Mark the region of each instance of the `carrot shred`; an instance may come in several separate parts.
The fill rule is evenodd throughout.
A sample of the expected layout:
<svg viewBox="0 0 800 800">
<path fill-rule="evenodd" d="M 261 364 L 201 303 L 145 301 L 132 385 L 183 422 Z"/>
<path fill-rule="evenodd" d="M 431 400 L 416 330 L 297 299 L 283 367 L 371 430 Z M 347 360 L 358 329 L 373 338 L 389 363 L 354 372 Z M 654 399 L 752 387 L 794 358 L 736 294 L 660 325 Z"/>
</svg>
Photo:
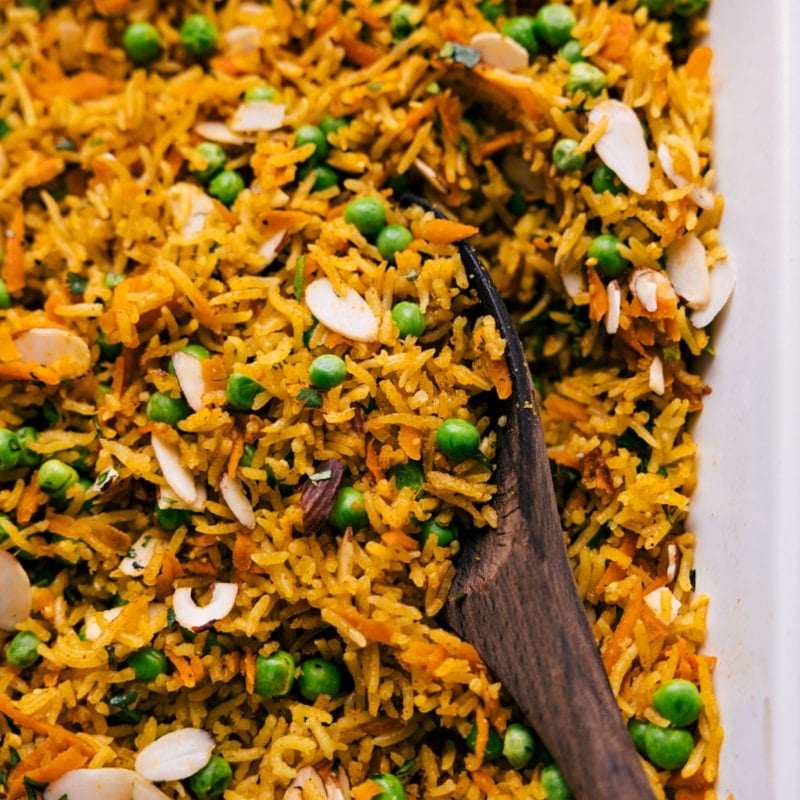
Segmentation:
<svg viewBox="0 0 800 800">
<path fill-rule="evenodd" d="M 245 682 L 245 689 L 248 694 L 252 694 L 255 686 L 256 668 L 256 658 L 254 653 L 249 650 L 246 650 L 242 660 L 241 666 Z"/>
<path fill-rule="evenodd" d="M 38 186 L 48 183 L 64 171 L 65 167 L 65 163 L 63 159 L 56 157 L 42 159 L 38 162 L 34 176 L 32 177 L 31 186 Z"/>
<path fill-rule="evenodd" d="M 60 384 L 60 379 L 57 373 L 51 368 L 30 362 L 18 362 L 0 364 L 0 379 L 29 381 L 36 380 L 50 386 L 54 386 Z"/>
<path fill-rule="evenodd" d="M 371 800 L 381 794 L 383 790 L 381 786 L 374 781 L 368 780 L 363 783 L 352 787 L 351 794 L 353 800 Z"/>
<path fill-rule="evenodd" d="M 156 581 L 156 594 L 159 599 L 163 599 L 173 593 L 175 579 L 183 576 L 184 572 L 182 566 L 173 553 L 168 550 L 164 552 L 160 573 Z"/>
<path fill-rule="evenodd" d="M 398 443 L 405 454 L 412 460 L 419 460 L 421 457 L 422 441 L 422 437 L 419 431 L 412 427 L 405 425 L 401 425 L 398 434 Z"/>
<path fill-rule="evenodd" d="M 376 482 L 381 480 L 386 476 L 380 464 L 379 457 L 374 440 L 370 438 L 366 441 L 365 463 L 370 473 Z"/>
<path fill-rule="evenodd" d="M 133 0 L 94 0 L 94 5 L 97 12 L 103 15 L 112 15 L 121 14 L 129 10 L 133 4 Z"/>
<path fill-rule="evenodd" d="M 601 594 L 609 584 L 615 581 L 620 580 L 625 576 L 625 571 L 618 562 L 610 562 L 594 589 L 595 594 Z M 638 535 L 630 532 L 625 534 L 621 543 L 618 549 L 627 556 L 632 558 L 635 553 Z"/>
<path fill-rule="evenodd" d="M 65 750 L 57 753 L 53 753 L 55 743 L 50 740 L 45 740 L 28 756 L 20 761 L 11 772 L 8 778 L 8 800 L 15 800 L 26 795 L 25 779 L 44 784 L 52 782 L 71 771 L 82 767 L 89 761 L 89 756 L 74 746 L 70 746 Z"/>
<path fill-rule="evenodd" d="M 603 319 L 609 310 L 608 295 L 605 285 L 595 269 L 589 268 L 588 272 L 589 282 L 589 316 L 592 321 L 598 322 Z"/>
<path fill-rule="evenodd" d="M 689 77 L 699 79 L 705 79 L 708 75 L 713 56 L 713 52 L 712 48 L 706 45 L 700 45 L 692 50 L 686 62 L 686 72 Z"/>
<path fill-rule="evenodd" d="M 422 227 L 422 235 L 425 240 L 433 244 L 450 244 L 467 238 L 479 232 L 477 227 L 446 219 L 436 218 L 424 223 Z"/>
<path fill-rule="evenodd" d="M 381 534 L 381 539 L 384 544 L 389 547 L 398 547 L 410 551 L 421 549 L 418 541 L 409 535 L 402 531 L 396 530 L 391 530 Z"/>
<path fill-rule="evenodd" d="M 409 111 L 406 117 L 405 124 L 405 128 L 409 130 L 413 130 L 417 129 L 423 120 L 432 114 L 436 107 L 436 101 L 434 97 L 429 97 L 423 102 Z"/>
<path fill-rule="evenodd" d="M 486 158 L 507 147 L 519 143 L 522 139 L 522 130 L 510 130 L 502 133 L 489 140 L 481 143 L 479 150 L 482 157 Z"/>
<path fill-rule="evenodd" d="M 383 17 L 379 16 L 375 12 L 371 10 L 370 5 L 362 0 L 356 0 L 355 4 L 359 13 L 359 19 L 368 26 L 373 29 L 385 29 L 387 25 Z"/>
<path fill-rule="evenodd" d="M 371 619 L 362 615 L 352 607 L 342 607 L 334 609 L 335 613 L 343 619 L 350 625 L 365 636 L 369 641 L 376 641 L 383 644 L 391 644 L 394 632 L 394 628 L 388 623 Z"/>
<path fill-rule="evenodd" d="M 235 539 L 232 556 L 233 563 L 236 569 L 243 572 L 248 571 L 250 568 L 253 554 L 256 550 L 256 545 L 251 536 L 242 533 L 238 533 Z"/>
<path fill-rule="evenodd" d="M 108 41 L 108 27 L 106 22 L 101 20 L 93 20 L 87 24 L 86 35 L 83 46 L 84 52 L 91 55 L 104 55 L 108 53 L 110 49 Z"/>
<path fill-rule="evenodd" d="M 474 747 L 474 754 L 479 761 L 483 761 L 488 743 L 490 732 L 489 720 L 482 706 L 478 705 L 476 709 L 475 716 L 476 737 Z"/>
<path fill-rule="evenodd" d="M 31 79 L 29 80 L 31 92 L 41 100 L 50 101 L 60 98 L 79 101 L 98 99 L 120 89 L 122 85 L 120 81 L 92 71 L 87 70 L 68 77 L 63 77 L 56 80 L 38 81 Z"/>
<path fill-rule="evenodd" d="M 632 637 L 635 624 L 640 619 L 643 602 L 643 597 L 641 581 L 637 581 L 624 612 L 616 628 L 608 640 L 602 654 L 603 663 L 607 672 L 609 672 L 624 650 L 626 642 Z"/>
<path fill-rule="evenodd" d="M 553 415 L 568 422 L 584 422 L 589 419 L 589 413 L 583 405 L 575 401 L 552 392 L 545 400 L 543 404 L 546 410 Z"/>
<path fill-rule="evenodd" d="M 316 37 L 320 37 L 325 33 L 333 28 L 339 22 L 339 12 L 336 4 L 326 4 L 318 16 L 315 31 Z"/>
<path fill-rule="evenodd" d="M 612 61 L 619 62 L 623 61 L 629 51 L 631 39 L 634 33 L 634 24 L 631 15 L 622 13 L 616 13 L 611 16 L 611 31 L 604 44 L 601 50 L 602 55 L 606 58 Z"/>
<path fill-rule="evenodd" d="M 241 436 L 237 436 L 233 441 L 227 468 L 228 477 L 231 479 L 235 478 L 239 463 L 244 451 L 244 441 Z"/>
<path fill-rule="evenodd" d="M 59 746 L 74 746 L 87 755 L 94 754 L 94 748 L 75 734 L 59 725 L 46 722 L 36 718 L 19 710 L 5 694 L 0 694 L 0 712 L 22 728 L 29 730 L 34 733 L 45 736 Z"/>
<path fill-rule="evenodd" d="M 337 42 L 341 45 L 349 59 L 357 65 L 361 67 L 368 67 L 377 61 L 381 56 L 381 52 L 376 48 L 360 40 L 359 38 L 348 31 L 341 31 L 336 38 Z"/>
<path fill-rule="evenodd" d="M 24 218 L 24 211 L 22 205 L 15 206 L 15 208 L 6 233 L 4 268 L 4 278 L 8 289 L 12 294 L 23 289 L 25 285 L 24 262 L 24 249 L 23 245 L 25 233 Z"/>
<path fill-rule="evenodd" d="M 495 796 L 497 793 L 497 788 L 495 783 L 485 769 L 481 768 L 470 772 L 471 776 L 475 785 L 489 797 Z"/>
</svg>

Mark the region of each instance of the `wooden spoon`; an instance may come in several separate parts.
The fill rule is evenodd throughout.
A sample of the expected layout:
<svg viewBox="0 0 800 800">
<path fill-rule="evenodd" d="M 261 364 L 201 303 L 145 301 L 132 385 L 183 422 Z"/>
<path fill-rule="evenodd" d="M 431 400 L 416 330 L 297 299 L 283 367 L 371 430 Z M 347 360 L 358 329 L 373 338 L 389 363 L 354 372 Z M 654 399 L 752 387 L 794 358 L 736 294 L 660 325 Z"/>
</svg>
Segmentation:
<svg viewBox="0 0 800 800">
<path fill-rule="evenodd" d="M 489 274 L 469 244 L 459 243 L 460 255 L 484 311 L 494 317 L 507 345 L 507 358 L 513 382 L 512 397 L 497 404 L 494 417 L 506 423 L 497 425 L 497 492 L 494 503 L 498 518 L 497 530 L 463 538 L 457 573 L 444 613 L 447 625 L 475 646 L 492 674 L 502 682 L 552 755 L 577 800 L 642 800 L 655 797 L 610 688 L 569 562 L 555 496 L 537 403 L 523 347 L 506 307 Z M 406 201 L 445 216 L 421 198 L 409 197 Z"/>
</svg>

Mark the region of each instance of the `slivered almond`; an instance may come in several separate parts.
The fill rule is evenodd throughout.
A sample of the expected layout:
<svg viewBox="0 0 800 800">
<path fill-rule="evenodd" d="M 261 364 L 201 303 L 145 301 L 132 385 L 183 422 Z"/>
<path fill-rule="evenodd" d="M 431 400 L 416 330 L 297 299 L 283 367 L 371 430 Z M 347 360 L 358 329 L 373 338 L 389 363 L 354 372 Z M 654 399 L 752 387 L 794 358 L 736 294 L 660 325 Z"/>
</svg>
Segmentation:
<svg viewBox="0 0 800 800">
<path fill-rule="evenodd" d="M 0 549 L 0 584 L 4 588 L 0 597 L 0 630 L 11 631 L 20 623 L 24 621 L 29 617 L 32 606 L 32 592 L 30 580 L 25 570 L 15 556 L 4 549 Z"/>
<path fill-rule="evenodd" d="M 632 291 L 648 313 L 654 312 L 658 309 L 659 301 L 675 301 L 675 292 L 668 278 L 664 273 L 648 268 L 639 268 L 633 274 L 630 281 Z"/>
<path fill-rule="evenodd" d="M 73 800 L 132 800 L 136 773 L 129 769 L 110 767 L 101 768 L 79 768 L 66 773 L 49 784 L 43 794 L 44 800 L 59 800 L 64 797 Z"/>
<path fill-rule="evenodd" d="M 711 283 L 706 251 L 701 241 L 693 234 L 689 234 L 668 245 L 666 252 L 667 273 L 677 294 L 684 299 L 690 308 L 697 309 L 706 307 L 711 297 Z"/>
<path fill-rule="evenodd" d="M 651 171 L 647 144 L 640 120 L 634 111 L 623 102 L 616 100 L 608 100 L 598 103 L 588 114 L 589 131 L 606 119 L 606 128 L 595 144 L 595 151 L 605 165 L 611 169 L 627 187 L 639 194 L 644 194 L 648 189 Z"/>
<path fill-rule="evenodd" d="M 201 630 L 217 620 L 224 618 L 234 607 L 238 591 L 238 585 L 234 583 L 213 583 L 211 597 L 205 606 L 199 606 L 193 601 L 191 588 L 183 587 L 176 589 L 173 595 L 173 609 L 176 619 L 183 627 L 193 630 Z"/>
<path fill-rule="evenodd" d="M 205 485 L 195 481 L 195 486 L 197 494 L 195 500 L 191 503 L 187 503 L 181 499 L 167 487 L 160 486 L 157 490 L 157 500 L 158 508 L 162 509 L 175 508 L 188 510 L 196 512 L 202 512 L 205 508 L 205 504 L 207 500 L 207 491 Z"/>
<path fill-rule="evenodd" d="M 679 173 L 675 167 L 671 152 L 666 142 L 658 146 L 657 155 L 661 166 L 664 172 L 673 184 L 678 188 L 682 188 L 691 182 L 694 185 L 688 196 L 701 208 L 706 209 L 714 208 L 715 198 L 713 193 L 706 187 L 702 185 L 691 181 Z"/>
<path fill-rule="evenodd" d="M 142 575 L 153 557 L 157 543 L 157 539 L 150 533 L 145 533 L 137 539 L 135 543 L 132 545 L 128 554 L 120 563 L 119 570 L 129 576 L 134 577 Z"/>
<path fill-rule="evenodd" d="M 282 230 L 277 232 L 264 241 L 258 249 L 258 253 L 264 261 L 263 266 L 267 267 L 274 261 L 286 237 L 286 231 Z"/>
<path fill-rule="evenodd" d="M 201 231 L 204 227 L 208 218 L 215 209 L 212 199 L 199 187 L 193 184 L 183 182 L 175 185 L 170 191 L 172 214 L 182 235 L 188 237 L 193 236 Z"/>
<path fill-rule="evenodd" d="M 257 27 L 253 25 L 240 25 L 232 28 L 225 33 L 224 38 L 225 47 L 228 54 L 232 54 L 245 55 L 254 52 L 259 48 L 262 34 L 261 30 Z M 240 11 L 244 11 L 245 3 L 240 5 Z M 260 5 L 259 11 L 263 9 Z"/>
<path fill-rule="evenodd" d="M 649 373 L 649 388 L 656 394 L 663 395 L 665 390 L 665 385 L 663 363 L 659 356 L 655 356 L 651 362 Z"/>
<path fill-rule="evenodd" d="M 253 137 L 242 136 L 240 133 L 233 131 L 227 123 L 220 121 L 214 121 L 210 120 L 200 122 L 195 125 L 194 130 L 201 138 L 222 144 L 239 145 L 244 145 L 256 141 Z"/>
<path fill-rule="evenodd" d="M 135 760 L 135 771 L 151 781 L 161 781 L 182 780 L 196 773 L 208 763 L 215 746 L 215 741 L 207 731 L 196 728 L 184 728 L 169 732 L 140 750 Z"/>
<path fill-rule="evenodd" d="M 704 308 L 693 311 L 690 317 L 691 322 L 695 327 L 700 328 L 710 324 L 727 303 L 735 287 L 737 270 L 734 262 L 730 258 L 716 263 L 710 272 L 710 296 L 708 304 Z"/>
<path fill-rule="evenodd" d="M 253 101 L 241 103 L 234 113 L 229 125 L 230 129 L 236 133 L 244 133 L 262 131 L 271 131 L 280 129 L 284 123 L 287 105 L 264 100 Z"/>
<path fill-rule="evenodd" d="M 583 275 L 580 269 L 573 269 L 566 272 L 561 275 L 563 285 L 566 292 L 569 297 L 574 298 L 585 291 L 586 287 Z"/>
<path fill-rule="evenodd" d="M 607 291 L 608 308 L 605 325 L 607 333 L 611 335 L 617 332 L 619 326 L 621 307 L 621 290 L 618 281 L 613 280 L 608 283 L 606 291 Z"/>
<path fill-rule="evenodd" d="M 188 404 L 194 411 L 198 411 L 205 407 L 204 397 L 208 390 L 202 363 L 200 359 L 188 352 L 178 351 L 173 354 L 171 360 L 182 392 Z"/>
<path fill-rule="evenodd" d="M 514 72 L 526 69 L 529 65 L 529 58 L 528 51 L 516 41 L 495 31 L 496 32 L 483 32 L 475 34 L 469 44 L 480 52 L 482 61 L 490 66 L 510 72 Z"/>
<path fill-rule="evenodd" d="M 240 482 L 236 478 L 231 479 L 225 472 L 220 479 L 220 491 L 225 502 L 238 521 L 246 528 L 251 529 L 255 527 L 256 522 L 254 510 Z"/>
<path fill-rule="evenodd" d="M 645 602 L 662 622 L 669 623 L 675 619 L 680 609 L 680 603 L 668 588 L 662 586 L 647 594 L 644 598 Z"/>
<path fill-rule="evenodd" d="M 198 492 L 193 476 L 181 461 L 180 452 L 178 447 L 167 442 L 156 433 L 151 433 L 151 442 L 155 455 L 165 479 L 170 488 L 179 499 L 191 506 L 197 500 Z"/>
<path fill-rule="evenodd" d="M 359 341 L 372 342 L 377 340 L 379 321 L 364 298 L 351 288 L 347 288 L 342 296 L 338 295 L 327 278 L 320 278 L 307 285 L 305 296 L 306 302 L 313 315 L 328 328 L 346 337 Z"/>
<path fill-rule="evenodd" d="M 32 328 L 17 335 L 13 341 L 22 362 L 33 362 L 53 369 L 63 379 L 74 379 L 83 376 L 91 367 L 91 353 L 89 347 L 83 339 L 70 331 L 58 328 Z"/>
</svg>

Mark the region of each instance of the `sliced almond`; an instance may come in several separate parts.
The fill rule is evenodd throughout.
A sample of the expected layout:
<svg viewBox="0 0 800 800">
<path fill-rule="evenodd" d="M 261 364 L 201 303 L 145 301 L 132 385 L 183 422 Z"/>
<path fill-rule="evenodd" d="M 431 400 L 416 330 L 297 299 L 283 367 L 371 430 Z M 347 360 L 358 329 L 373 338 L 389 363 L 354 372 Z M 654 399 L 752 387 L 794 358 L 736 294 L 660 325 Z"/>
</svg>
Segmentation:
<svg viewBox="0 0 800 800">
<path fill-rule="evenodd" d="M 347 288 L 343 296 L 339 296 L 327 278 L 320 278 L 308 285 L 305 294 L 306 303 L 315 317 L 329 329 L 349 338 L 359 341 L 372 342 L 377 340 L 378 335 L 379 321 L 364 298 L 351 288 Z"/>
<path fill-rule="evenodd" d="M 130 577 L 136 577 L 142 575 L 152 559 L 157 545 L 157 538 L 150 533 L 145 533 L 137 539 L 130 549 L 127 556 L 120 561 L 119 570 Z"/>
<path fill-rule="evenodd" d="M 67 330 L 56 328 L 34 328 L 22 332 L 15 337 L 13 341 L 22 362 L 33 362 L 53 369 L 63 379 L 74 379 L 83 376 L 91 368 L 91 353 L 88 345 L 81 337 Z"/>
<path fill-rule="evenodd" d="M 678 188 L 682 188 L 692 182 L 687 178 L 680 174 L 675 167 L 671 152 L 666 142 L 658 146 L 657 155 L 661 166 L 664 172 L 673 184 Z M 715 198 L 713 193 L 706 187 L 700 184 L 694 183 L 693 187 L 688 196 L 701 208 L 706 209 L 714 208 Z"/>
<path fill-rule="evenodd" d="M 210 121 L 198 122 L 194 128 L 195 133 L 203 139 L 223 144 L 236 145 L 244 145 L 255 141 L 254 137 L 246 137 L 232 130 L 227 123 L 220 121 Z"/>
<path fill-rule="evenodd" d="M 176 589 L 173 595 L 173 609 L 176 619 L 183 627 L 193 630 L 201 630 L 215 621 L 223 618 L 228 615 L 234 606 L 238 592 L 238 585 L 234 583 L 218 583 L 213 584 L 210 602 L 203 606 L 199 606 L 193 601 L 191 588 L 183 587 Z"/>
<path fill-rule="evenodd" d="M 137 773 L 134 782 L 132 800 L 170 800 L 169 796 L 163 792 L 150 781 Z"/>
<path fill-rule="evenodd" d="M 570 298 L 574 298 L 583 293 L 586 289 L 583 273 L 580 269 L 572 269 L 561 274 L 562 283 L 567 294 Z"/>
<path fill-rule="evenodd" d="M 695 309 L 704 308 L 709 302 L 711 295 L 710 271 L 708 266 L 706 250 L 699 238 L 693 234 L 689 234 L 667 246 L 666 252 L 666 265 L 669 278 L 677 294 L 684 299 L 689 307 Z"/>
<path fill-rule="evenodd" d="M 44 800 L 60 800 L 64 798 L 71 800 L 132 800 L 136 775 L 133 770 L 121 768 L 106 767 L 104 768 L 81 768 L 70 771 L 50 783 L 43 793 Z"/>
<path fill-rule="evenodd" d="M 232 28 L 227 31 L 224 36 L 224 43 L 226 51 L 230 54 L 245 55 L 257 51 L 260 46 L 262 33 L 260 29 L 253 25 L 240 25 Z M 240 11 L 244 11 L 245 4 L 240 5 Z M 259 11 L 264 10 L 259 5 Z"/>
<path fill-rule="evenodd" d="M 236 518 L 245 528 L 254 529 L 256 522 L 254 510 L 240 482 L 226 473 L 220 478 L 220 491 L 225 502 Z"/>
<path fill-rule="evenodd" d="M 634 111 L 623 102 L 616 100 L 607 100 L 599 103 L 588 114 L 589 131 L 606 119 L 606 128 L 595 144 L 595 151 L 605 165 L 611 169 L 628 188 L 640 194 L 645 194 L 649 185 L 651 171 L 647 144 L 640 120 Z"/>
<path fill-rule="evenodd" d="M 657 395 L 663 395 L 665 390 L 665 384 L 663 363 L 660 357 L 655 356 L 651 362 L 649 372 L 649 388 Z"/>
<path fill-rule="evenodd" d="M 677 576 L 680 563 L 680 552 L 678 546 L 673 543 L 669 543 L 666 550 L 667 562 L 666 576 L 668 581 L 671 582 L 675 580 Z"/>
<path fill-rule="evenodd" d="M 176 224 L 182 235 L 188 237 L 193 236 L 202 231 L 209 216 L 214 212 L 215 208 L 213 201 L 201 188 L 193 184 L 183 182 L 177 184 L 171 188 L 170 193 L 172 212 Z"/>
<path fill-rule="evenodd" d="M 615 280 L 611 280 L 606 287 L 608 306 L 608 310 L 606 316 L 605 326 L 608 334 L 612 335 L 617 332 L 619 327 L 621 308 L 621 291 L 619 283 Z"/>
<path fill-rule="evenodd" d="M 351 797 L 349 780 L 345 771 L 340 767 L 337 773 L 329 773 L 325 779 L 325 786 L 328 800 L 350 800 Z"/>
<path fill-rule="evenodd" d="M 690 319 L 693 325 L 698 328 L 702 328 L 711 323 L 727 303 L 735 287 L 737 270 L 734 262 L 729 258 L 715 264 L 710 273 L 710 281 L 711 285 L 709 302 L 704 308 L 696 310 L 691 314 Z"/>
<path fill-rule="evenodd" d="M 135 771 L 151 781 L 161 781 L 182 780 L 191 776 L 206 766 L 215 747 L 215 741 L 206 730 L 195 728 L 183 728 L 165 734 L 142 749 L 135 758 Z"/>
<path fill-rule="evenodd" d="M 234 113 L 229 125 L 233 132 L 242 133 L 279 130 L 283 125 L 286 113 L 286 105 L 282 103 L 274 103 L 270 101 L 263 100 L 255 101 L 241 103 Z"/>
<path fill-rule="evenodd" d="M 273 262 L 285 240 L 287 231 L 281 230 L 274 234 L 264 241 L 258 249 L 258 253 L 264 261 L 263 266 L 267 267 Z"/>
<path fill-rule="evenodd" d="M 204 398 L 209 390 L 206 381 L 202 363 L 200 359 L 188 352 L 178 351 L 173 354 L 171 360 L 182 392 L 189 406 L 195 411 L 199 411 L 205 407 Z"/>
<path fill-rule="evenodd" d="M 99 612 L 92 612 L 85 618 L 84 629 L 85 637 L 87 641 L 95 641 L 100 638 L 103 633 L 106 626 L 120 615 L 122 611 L 122 607 L 116 607 Z M 103 624 L 99 623 L 99 619 L 103 619 Z"/>
<path fill-rule="evenodd" d="M 510 72 L 525 70 L 529 65 L 529 55 L 527 50 L 516 41 L 497 32 L 482 32 L 474 35 L 469 44 L 480 52 L 482 61 L 490 66 Z"/>
<path fill-rule="evenodd" d="M 680 609 L 680 603 L 668 588 L 662 586 L 645 595 L 644 601 L 662 622 L 669 623 L 675 619 Z"/>
<path fill-rule="evenodd" d="M 11 631 L 20 623 L 25 621 L 29 617 L 32 606 L 32 591 L 29 577 L 19 561 L 8 551 L 0 549 L 0 584 L 3 588 L 0 598 L 0 630 Z"/>
<path fill-rule="evenodd" d="M 151 443 L 162 473 L 170 488 L 181 500 L 190 505 L 197 500 L 198 492 L 193 476 L 182 463 L 179 448 L 167 442 L 156 433 L 151 433 Z"/>
<path fill-rule="evenodd" d="M 288 788 L 290 789 L 295 788 L 303 789 L 307 783 L 311 783 L 318 791 L 322 797 L 327 797 L 325 785 L 323 780 L 317 770 L 310 766 L 306 766 L 301 768 Z"/>
<path fill-rule="evenodd" d="M 157 492 L 157 504 L 160 509 L 177 508 L 192 511 L 199 513 L 204 510 L 207 499 L 207 491 L 205 485 L 195 481 L 195 486 L 197 494 L 194 502 L 190 503 L 186 503 L 167 487 L 158 487 Z"/>
<path fill-rule="evenodd" d="M 658 309 L 659 301 L 666 302 L 674 302 L 676 295 L 667 275 L 659 271 L 647 268 L 639 268 L 633 274 L 630 280 L 631 289 L 646 311 L 653 313 Z"/>
</svg>

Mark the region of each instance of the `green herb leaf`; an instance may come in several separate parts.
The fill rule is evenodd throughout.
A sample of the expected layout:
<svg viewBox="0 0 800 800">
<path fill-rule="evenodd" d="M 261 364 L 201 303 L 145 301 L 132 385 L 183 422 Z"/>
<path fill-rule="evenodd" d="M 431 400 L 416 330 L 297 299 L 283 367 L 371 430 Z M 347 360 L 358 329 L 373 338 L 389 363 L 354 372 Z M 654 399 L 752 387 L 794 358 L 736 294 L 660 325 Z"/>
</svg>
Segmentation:
<svg viewBox="0 0 800 800">
<path fill-rule="evenodd" d="M 448 41 L 439 52 L 441 57 L 461 64 L 469 68 L 475 67 L 481 60 L 481 52 L 475 48 Z"/>
<path fill-rule="evenodd" d="M 84 294 L 88 285 L 88 279 L 80 274 L 68 272 L 66 278 L 67 287 L 70 294 L 79 296 Z"/>
<path fill-rule="evenodd" d="M 294 295 L 297 300 L 300 300 L 303 294 L 305 278 L 305 256 L 300 256 L 297 260 L 295 267 L 293 285 Z"/>
<path fill-rule="evenodd" d="M 308 388 L 303 388 L 298 391 L 296 398 L 297 400 L 301 401 L 306 408 L 322 408 L 322 396 L 320 392 L 314 389 Z"/>
</svg>

